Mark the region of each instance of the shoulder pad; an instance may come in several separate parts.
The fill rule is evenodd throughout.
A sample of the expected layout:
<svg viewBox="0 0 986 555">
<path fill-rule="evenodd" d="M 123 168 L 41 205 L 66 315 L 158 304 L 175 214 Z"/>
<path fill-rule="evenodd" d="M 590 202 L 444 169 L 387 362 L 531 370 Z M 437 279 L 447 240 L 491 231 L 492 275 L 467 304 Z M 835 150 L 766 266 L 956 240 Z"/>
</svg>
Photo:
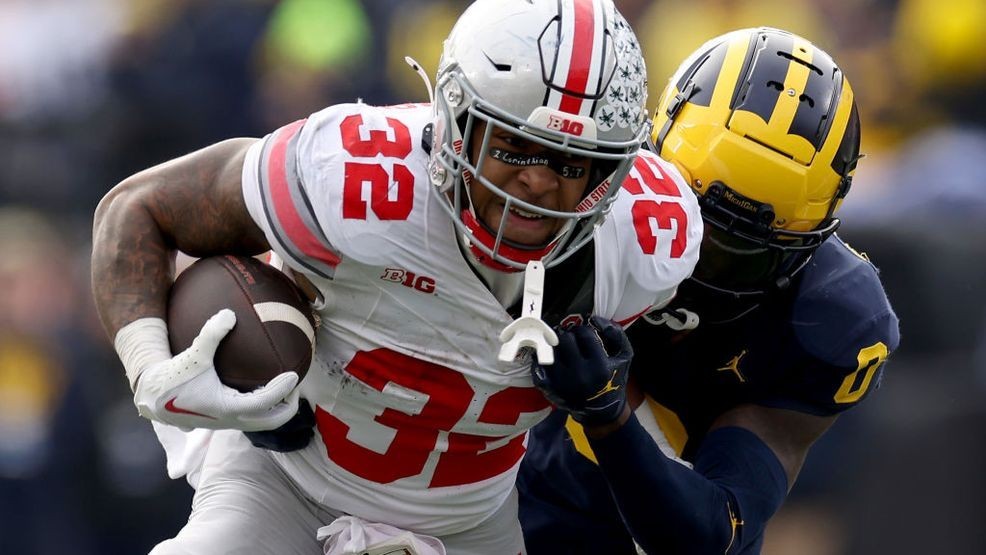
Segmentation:
<svg viewBox="0 0 986 555">
<path fill-rule="evenodd" d="M 596 233 L 597 275 L 600 289 L 596 292 L 597 308 L 604 313 L 613 313 L 616 320 L 627 323 L 652 307 L 665 305 L 675 294 L 678 284 L 690 275 L 697 261 L 703 225 L 696 197 L 674 166 L 649 151 L 640 151 L 634 166 L 624 181 L 608 216 Z"/>
<path fill-rule="evenodd" d="M 339 104 L 324 109 L 303 120 L 279 129 L 266 138 L 247 164 L 256 175 L 244 180 L 244 194 L 255 220 L 264 230 L 273 248 L 293 267 L 331 279 L 338 264 L 346 258 L 369 263 L 387 261 L 388 250 L 401 250 L 387 238 L 406 233 L 407 222 L 413 218 L 412 209 L 424 203 L 427 191 L 425 175 L 427 155 L 421 146 L 421 136 L 432 115 L 429 107 L 416 105 L 377 107 L 360 104 Z"/>
<path fill-rule="evenodd" d="M 802 275 L 792 309 L 792 328 L 797 339 L 807 353 L 825 363 L 838 367 L 856 369 L 860 363 L 859 359 L 879 355 L 882 360 L 897 348 L 899 341 L 898 320 L 887 298 L 875 266 L 867 259 L 833 235 L 817 249 Z"/>
</svg>

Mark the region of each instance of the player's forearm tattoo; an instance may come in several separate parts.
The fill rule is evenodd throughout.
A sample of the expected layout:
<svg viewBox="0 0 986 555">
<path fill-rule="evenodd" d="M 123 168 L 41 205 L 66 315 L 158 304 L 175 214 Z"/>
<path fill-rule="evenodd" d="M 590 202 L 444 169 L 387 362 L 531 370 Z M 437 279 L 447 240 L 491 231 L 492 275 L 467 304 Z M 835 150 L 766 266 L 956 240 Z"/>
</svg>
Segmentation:
<svg viewBox="0 0 986 555">
<path fill-rule="evenodd" d="M 136 319 L 149 316 L 163 317 L 166 292 L 173 273 L 174 254 L 169 249 L 158 228 L 144 206 L 129 199 L 127 193 L 119 193 L 104 200 L 96 214 L 91 272 L 94 298 L 104 326 L 112 338 L 122 326 Z"/>
<path fill-rule="evenodd" d="M 129 179 L 107 195 L 97 210 L 94 225 L 92 276 L 94 297 L 104 326 L 111 337 L 123 326 L 136 319 L 149 316 L 164 317 L 167 293 L 174 276 L 174 262 L 177 249 L 195 257 L 223 253 L 254 254 L 267 250 L 266 242 L 250 219 L 239 190 L 239 172 L 246 143 L 239 141 L 227 141 L 181 159 L 147 170 Z"/>
</svg>

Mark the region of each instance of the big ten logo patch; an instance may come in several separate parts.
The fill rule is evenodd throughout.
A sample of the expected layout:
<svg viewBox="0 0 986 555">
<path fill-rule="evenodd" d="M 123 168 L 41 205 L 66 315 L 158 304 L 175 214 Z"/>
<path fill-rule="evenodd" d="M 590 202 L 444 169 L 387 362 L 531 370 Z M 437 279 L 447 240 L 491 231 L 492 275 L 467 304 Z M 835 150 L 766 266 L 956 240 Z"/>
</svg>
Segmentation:
<svg viewBox="0 0 986 555">
<path fill-rule="evenodd" d="M 560 132 L 576 136 L 581 136 L 584 131 L 584 124 L 580 122 L 571 120 L 553 115 L 552 114 L 549 118 L 547 127 L 550 129 L 560 131 Z"/>
<path fill-rule="evenodd" d="M 436 284 L 435 280 L 431 277 L 419 275 L 404 269 L 394 268 L 386 268 L 380 279 L 387 281 L 398 283 L 406 287 L 411 288 L 423 293 L 430 294 L 435 294 Z"/>
</svg>

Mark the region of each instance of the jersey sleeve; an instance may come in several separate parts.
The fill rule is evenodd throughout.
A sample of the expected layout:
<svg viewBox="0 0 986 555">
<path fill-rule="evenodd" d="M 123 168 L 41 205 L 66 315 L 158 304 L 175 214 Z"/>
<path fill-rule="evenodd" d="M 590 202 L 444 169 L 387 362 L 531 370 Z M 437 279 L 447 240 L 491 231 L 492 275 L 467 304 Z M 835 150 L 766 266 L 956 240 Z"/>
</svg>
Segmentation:
<svg viewBox="0 0 986 555">
<path fill-rule="evenodd" d="M 691 274 L 698 260 L 703 224 L 696 197 L 674 166 L 648 151 L 641 151 L 633 168 L 625 180 L 609 216 L 597 231 L 597 273 L 602 283 L 613 285 L 596 290 L 596 306 L 612 313 L 615 321 L 627 326 L 644 313 L 667 304 L 676 293 L 678 285 Z"/>
<path fill-rule="evenodd" d="M 798 293 L 792 309 L 792 334 L 802 354 L 800 368 L 792 369 L 790 380 L 765 404 L 821 415 L 836 414 L 856 405 L 877 389 L 882 381 L 885 363 L 897 347 L 900 339 L 898 320 L 887 298 L 875 267 L 836 238 L 818 250 Z"/>
<path fill-rule="evenodd" d="M 281 256 L 287 264 L 301 271 L 324 277 L 331 278 L 341 259 L 340 253 L 332 244 L 317 215 L 325 209 L 317 203 L 321 198 L 309 196 L 306 174 L 310 176 L 317 163 L 315 156 L 319 132 L 324 127 L 325 115 L 317 115 L 305 120 L 300 120 L 278 129 L 251 147 L 244 163 L 242 182 L 244 199 L 252 218 L 264 232 L 273 250 Z"/>
<path fill-rule="evenodd" d="M 351 103 L 331 106 L 274 132 L 250 150 L 243 171 L 243 193 L 252 217 L 265 233 L 273 249 L 293 268 L 320 277 L 332 279 L 339 265 L 347 262 L 377 265 L 389 264 L 409 248 L 407 237 L 420 244 L 418 230 L 427 228 L 425 204 L 429 190 L 426 177 L 427 153 L 415 141 L 431 118 L 432 111 L 428 105 L 409 105 L 385 107 Z"/>
</svg>

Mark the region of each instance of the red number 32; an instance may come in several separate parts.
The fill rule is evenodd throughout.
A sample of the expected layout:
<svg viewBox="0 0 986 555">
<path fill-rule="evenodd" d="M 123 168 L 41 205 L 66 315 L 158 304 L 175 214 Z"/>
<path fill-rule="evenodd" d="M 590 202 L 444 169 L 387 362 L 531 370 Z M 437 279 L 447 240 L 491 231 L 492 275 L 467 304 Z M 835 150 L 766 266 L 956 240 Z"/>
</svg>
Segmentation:
<svg viewBox="0 0 986 555">
<path fill-rule="evenodd" d="M 393 180 L 396 185 L 396 198 L 390 199 L 391 175 L 384 166 L 378 163 L 346 162 L 343 195 L 343 218 L 367 220 L 367 205 L 380 220 L 405 220 L 412 211 L 414 178 L 407 166 L 395 162 L 392 167 Z M 355 114 L 345 118 L 340 126 L 343 148 L 352 156 L 358 158 L 374 158 L 379 155 L 402 160 L 411 152 L 412 146 L 409 130 L 406 125 L 394 118 L 385 118 L 395 138 L 391 141 L 384 130 L 372 129 L 368 131 L 369 139 L 363 139 L 359 133 L 364 124 L 363 115 Z M 368 204 L 362 197 L 364 183 L 370 183 L 370 200 Z"/>
<path fill-rule="evenodd" d="M 650 255 L 656 252 L 658 239 L 650 223 L 655 222 L 657 229 L 671 230 L 675 228 L 675 235 L 670 250 L 670 258 L 679 258 L 683 253 L 687 244 L 687 214 L 678 201 L 669 200 L 665 202 L 649 199 L 636 199 L 631 209 L 634 227 L 636 232 L 638 243 L 644 253 Z M 639 180 L 631 175 L 624 180 L 623 187 L 626 192 L 635 195 L 643 195 L 645 186 L 656 194 L 672 197 L 681 197 L 680 192 L 673 182 L 653 160 L 645 157 L 639 157 L 634 166 L 641 179 Z"/>
<path fill-rule="evenodd" d="M 440 434 L 447 431 L 448 445 L 439 458 L 429 487 L 451 486 L 472 483 L 495 476 L 507 470 L 519 461 L 525 451 L 523 434 L 492 450 L 488 447 L 504 438 L 451 432 L 454 426 L 463 418 L 475 394 L 462 374 L 449 368 L 426 362 L 386 349 L 357 353 L 346 369 L 350 374 L 381 393 L 391 383 L 420 394 L 427 399 L 419 411 L 410 413 L 388 408 L 374 418 L 375 422 L 395 431 L 386 451 L 381 453 L 354 442 L 347 437 L 350 427 L 340 419 L 320 408 L 316 409 L 317 426 L 331 460 L 348 471 L 371 481 L 385 483 L 421 474 L 431 453 L 437 449 Z M 550 406 L 535 388 L 508 388 L 490 396 L 477 419 L 479 423 L 510 425 L 516 424 L 522 413 L 538 412 Z"/>
</svg>

